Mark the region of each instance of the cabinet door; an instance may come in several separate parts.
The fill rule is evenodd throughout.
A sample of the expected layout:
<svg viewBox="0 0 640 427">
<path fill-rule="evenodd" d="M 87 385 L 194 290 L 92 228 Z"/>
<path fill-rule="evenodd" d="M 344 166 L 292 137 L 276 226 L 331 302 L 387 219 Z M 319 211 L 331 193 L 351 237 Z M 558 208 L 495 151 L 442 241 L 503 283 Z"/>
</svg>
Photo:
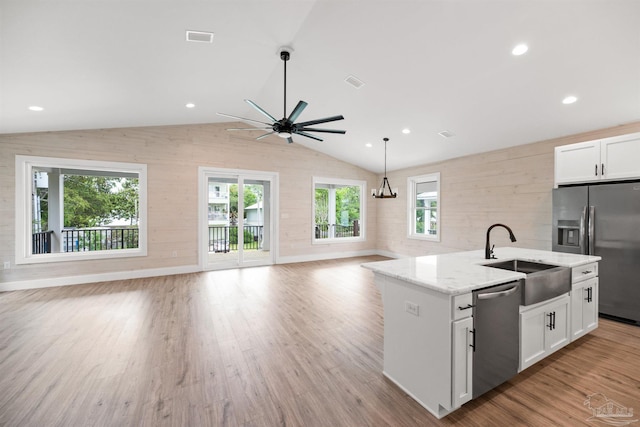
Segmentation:
<svg viewBox="0 0 640 427">
<path fill-rule="evenodd" d="M 605 170 L 601 171 L 603 179 L 627 179 L 640 177 L 640 162 L 637 161 L 640 157 L 640 133 L 639 133 L 612 138 L 608 138 L 601 141 L 601 166 Z"/>
<path fill-rule="evenodd" d="M 571 331 L 572 341 L 595 329 L 598 324 L 598 277 L 580 283 L 572 290 L 571 301 Z"/>
<path fill-rule="evenodd" d="M 584 284 L 589 282 L 582 283 L 578 286 L 573 288 L 571 292 L 571 339 L 573 340 L 578 338 L 585 334 L 584 323 L 585 325 L 585 316 L 584 303 L 587 293 Z"/>
<path fill-rule="evenodd" d="M 589 141 L 587 142 L 555 147 L 555 178 L 556 184 L 596 181 L 600 179 L 600 141 Z"/>
<path fill-rule="evenodd" d="M 543 306 L 525 311 L 520 314 L 520 324 L 521 329 L 520 340 L 520 372 L 540 360 L 545 356 L 545 335 L 546 321 L 545 310 L 546 306 Z"/>
<path fill-rule="evenodd" d="M 598 327 L 598 295 L 599 287 L 598 278 L 591 279 L 585 284 L 583 296 L 583 325 L 584 333 L 590 332 Z"/>
<path fill-rule="evenodd" d="M 551 320 L 551 325 L 546 327 L 546 349 L 549 354 L 568 344 L 570 340 L 570 333 L 569 329 L 570 325 L 569 312 L 569 304 L 570 300 L 568 296 L 560 300 L 552 306 L 548 308 L 545 314 L 547 323 Z"/>
<path fill-rule="evenodd" d="M 471 346 L 473 343 L 473 318 L 469 317 L 453 323 L 453 357 L 452 376 L 453 390 L 452 407 L 457 408 L 472 398 L 472 357 L 473 349 Z"/>
</svg>

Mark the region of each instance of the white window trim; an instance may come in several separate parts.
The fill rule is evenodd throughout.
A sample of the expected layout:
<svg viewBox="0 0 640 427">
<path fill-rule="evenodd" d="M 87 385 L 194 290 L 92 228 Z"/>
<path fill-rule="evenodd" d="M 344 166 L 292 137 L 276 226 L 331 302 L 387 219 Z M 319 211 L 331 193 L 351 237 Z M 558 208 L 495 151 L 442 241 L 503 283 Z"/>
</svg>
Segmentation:
<svg viewBox="0 0 640 427">
<path fill-rule="evenodd" d="M 407 182 L 407 188 L 408 200 L 407 208 L 408 222 L 407 237 L 411 239 L 431 241 L 440 242 L 441 237 L 442 223 L 440 212 L 441 201 L 440 182 L 440 172 L 435 173 L 408 177 Z M 437 206 L 436 210 L 437 222 L 437 232 L 435 235 L 415 233 L 415 214 L 416 184 L 420 182 L 425 182 L 428 181 L 435 181 L 437 190 Z"/>
<path fill-rule="evenodd" d="M 15 217 L 15 232 L 16 264 L 30 264 L 116 258 L 146 256 L 147 252 L 147 164 L 142 164 L 42 157 L 16 155 L 15 164 L 15 191 L 16 212 Z M 34 168 L 46 168 L 56 168 L 133 173 L 138 173 L 139 199 L 138 248 L 113 250 L 40 254 L 32 254 L 31 231 L 31 181 Z"/>
<path fill-rule="evenodd" d="M 365 219 L 366 213 L 366 181 L 360 180 L 355 180 L 318 177 L 312 176 L 312 191 L 311 195 L 312 199 L 311 220 L 311 232 L 312 244 L 327 244 L 346 243 L 361 242 L 366 241 L 366 223 Z M 356 237 L 347 237 L 316 239 L 315 234 L 315 212 L 316 210 L 315 195 L 316 184 L 342 185 L 347 186 L 359 186 L 360 190 L 360 218 L 359 222 L 360 226 L 360 235 Z"/>
</svg>

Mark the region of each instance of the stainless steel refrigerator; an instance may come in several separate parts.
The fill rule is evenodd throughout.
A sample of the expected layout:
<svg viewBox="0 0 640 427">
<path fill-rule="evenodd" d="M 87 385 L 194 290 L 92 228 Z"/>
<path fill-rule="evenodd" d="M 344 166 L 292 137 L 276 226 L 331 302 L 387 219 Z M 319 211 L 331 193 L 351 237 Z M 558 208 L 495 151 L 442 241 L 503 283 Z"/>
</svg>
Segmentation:
<svg viewBox="0 0 640 427">
<path fill-rule="evenodd" d="M 602 257 L 599 266 L 599 313 L 640 324 L 640 182 L 620 183 L 564 187 L 553 190 L 553 224 L 552 247 L 554 251 L 597 255 Z"/>
</svg>

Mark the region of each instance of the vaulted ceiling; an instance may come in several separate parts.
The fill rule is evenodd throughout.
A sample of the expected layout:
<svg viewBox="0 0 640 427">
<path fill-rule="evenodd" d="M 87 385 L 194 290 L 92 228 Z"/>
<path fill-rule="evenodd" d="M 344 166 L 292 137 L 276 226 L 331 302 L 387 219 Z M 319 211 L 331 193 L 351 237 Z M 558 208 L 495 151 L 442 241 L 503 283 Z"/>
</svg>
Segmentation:
<svg viewBox="0 0 640 427">
<path fill-rule="evenodd" d="M 3 0 L 0 4 L 0 133 L 225 122 L 233 120 L 215 114 L 221 112 L 263 121 L 263 117 L 242 100 L 251 99 L 278 119 L 283 117 L 283 65 L 278 53 L 281 46 L 293 48 L 288 66 L 287 115 L 300 99 L 309 103 L 299 122 L 342 113 L 346 119 L 317 127 L 346 129 L 346 135 L 322 134 L 323 143 L 295 135 L 293 141 L 372 171 L 381 172 L 384 165 L 383 137 L 388 137 L 388 170 L 395 169 L 637 121 L 640 117 L 640 0 L 445 0 L 431 1 L 267 0 L 245 1 L 76 0 L 61 1 Z M 214 33 L 212 43 L 186 41 L 186 30 Z M 530 48 L 522 56 L 514 56 L 511 50 L 522 42 Z M 265 132 L 237 132 L 232 137 L 248 139 Z M 364 83 L 359 89 L 344 81 L 351 75 Z M 568 106 L 561 102 L 569 94 L 578 100 Z M 248 123 L 230 123 L 229 127 L 247 127 Z M 438 133 L 448 130 L 453 136 L 445 138 Z M 30 106 L 41 106 L 43 111 L 29 111 Z"/>
</svg>

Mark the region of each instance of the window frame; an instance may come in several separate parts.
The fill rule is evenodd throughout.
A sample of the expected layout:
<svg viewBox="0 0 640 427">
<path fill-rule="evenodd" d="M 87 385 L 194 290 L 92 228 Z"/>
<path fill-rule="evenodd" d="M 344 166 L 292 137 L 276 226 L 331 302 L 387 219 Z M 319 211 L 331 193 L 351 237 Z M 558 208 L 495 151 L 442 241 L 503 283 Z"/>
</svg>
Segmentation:
<svg viewBox="0 0 640 427">
<path fill-rule="evenodd" d="M 320 177 L 312 176 L 312 196 L 311 223 L 311 234 L 312 244 L 326 244 L 345 243 L 362 242 L 366 241 L 366 199 L 365 195 L 367 190 L 366 185 L 366 181 L 362 180 L 356 180 Z M 315 224 L 316 200 L 315 196 L 317 184 L 335 185 L 342 186 L 358 186 L 360 189 L 360 212 L 359 227 L 360 231 L 359 236 L 351 237 L 316 238 L 315 231 Z"/>
<path fill-rule="evenodd" d="M 45 157 L 16 155 L 15 162 L 15 265 L 31 264 L 117 258 L 147 256 L 147 168 L 146 164 Z M 81 252 L 64 252 L 41 254 L 32 254 L 32 217 L 31 182 L 34 168 L 50 168 L 71 169 L 87 171 L 124 173 L 130 174 L 134 173 L 138 174 L 139 199 L 138 204 L 138 248 L 133 248 L 113 250 L 101 250 Z"/>
<path fill-rule="evenodd" d="M 441 202 L 440 179 L 440 172 L 408 177 L 407 182 L 407 188 L 408 200 L 407 198 L 408 224 L 407 235 L 409 239 L 424 240 L 429 241 L 440 242 L 441 236 L 441 229 L 442 225 L 440 212 Z M 435 182 L 437 195 L 436 200 L 436 233 L 432 234 L 416 233 L 416 212 L 417 208 L 415 203 L 417 196 L 416 192 L 417 184 L 425 182 Z"/>
</svg>

